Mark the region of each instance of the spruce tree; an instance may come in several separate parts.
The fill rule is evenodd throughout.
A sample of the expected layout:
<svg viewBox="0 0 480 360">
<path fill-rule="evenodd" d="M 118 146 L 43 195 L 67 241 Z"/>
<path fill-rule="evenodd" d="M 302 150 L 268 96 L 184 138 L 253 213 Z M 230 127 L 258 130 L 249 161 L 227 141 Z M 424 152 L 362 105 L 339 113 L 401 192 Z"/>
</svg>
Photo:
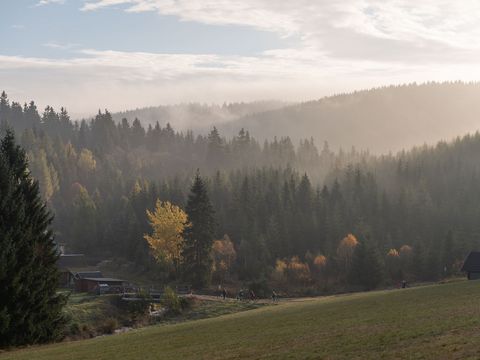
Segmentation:
<svg viewBox="0 0 480 360">
<path fill-rule="evenodd" d="M 40 195 L 38 182 L 32 180 L 28 170 L 25 153 L 20 147 L 16 146 L 13 133 L 8 130 L 0 146 L 0 347 L 14 346 L 52 341 L 60 337 L 64 323 L 62 310 L 65 300 L 63 296 L 57 294 L 58 274 L 56 263 L 58 256 L 51 229 L 52 217 Z"/>
<path fill-rule="evenodd" d="M 197 288 L 201 288 L 209 283 L 212 267 L 211 249 L 213 244 L 215 227 L 214 211 L 208 196 L 206 186 L 198 171 L 197 171 L 187 203 L 186 209 L 189 225 L 185 228 L 184 233 L 185 246 L 183 251 L 184 267 L 184 276 L 185 280 L 190 281 L 193 286 Z"/>
</svg>

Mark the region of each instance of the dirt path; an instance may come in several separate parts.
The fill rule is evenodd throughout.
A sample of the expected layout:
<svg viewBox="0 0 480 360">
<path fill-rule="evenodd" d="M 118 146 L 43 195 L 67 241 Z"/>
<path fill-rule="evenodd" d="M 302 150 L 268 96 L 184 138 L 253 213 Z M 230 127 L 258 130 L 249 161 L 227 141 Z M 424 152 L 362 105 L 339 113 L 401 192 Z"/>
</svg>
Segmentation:
<svg viewBox="0 0 480 360">
<path fill-rule="evenodd" d="M 245 300 L 239 300 L 235 298 L 228 297 L 224 300 L 221 296 L 206 295 L 200 294 L 192 294 L 190 295 L 185 295 L 187 296 L 191 296 L 201 300 L 212 301 L 221 301 L 236 302 L 240 301 L 247 302 L 251 302 L 252 300 L 247 299 Z M 311 298 L 279 298 L 275 303 L 279 302 L 296 301 L 304 301 L 308 299 L 313 299 Z M 271 299 L 267 298 L 261 298 L 254 300 L 253 302 L 257 303 L 266 304 L 272 304 L 274 303 Z"/>
</svg>

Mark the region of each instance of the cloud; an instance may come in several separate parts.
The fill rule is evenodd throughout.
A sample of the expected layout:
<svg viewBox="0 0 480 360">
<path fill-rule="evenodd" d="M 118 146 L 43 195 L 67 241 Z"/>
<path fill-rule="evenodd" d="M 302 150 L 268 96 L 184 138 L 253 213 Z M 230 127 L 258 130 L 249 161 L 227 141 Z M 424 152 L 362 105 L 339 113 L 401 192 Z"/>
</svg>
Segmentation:
<svg viewBox="0 0 480 360">
<path fill-rule="evenodd" d="M 447 0 L 425 0 L 420 2 L 411 0 L 344 0 L 340 1 L 282 0 L 246 0 L 240 1 L 218 0 L 89 0 L 81 7 L 85 12 L 121 5 L 126 12 L 142 12 L 153 11 L 163 15 L 173 15 L 183 20 L 215 25 L 236 25 L 249 26 L 264 30 L 275 32 L 282 36 L 298 35 L 302 40 L 298 47 L 311 47 L 333 54 L 346 54 L 349 47 L 359 40 L 364 47 L 363 56 L 372 57 L 376 54 L 375 47 L 384 44 L 384 40 L 392 40 L 391 46 L 394 51 L 398 47 L 416 54 L 425 55 L 431 50 L 442 48 L 467 50 L 480 49 L 480 2 L 473 0 L 465 0 L 454 2 Z M 341 35 L 342 42 L 336 42 L 336 35 Z"/>
<path fill-rule="evenodd" d="M 60 43 L 52 41 L 50 42 L 49 42 L 42 44 L 44 47 L 53 48 L 51 49 L 69 50 L 77 47 L 81 45 L 74 43 Z"/>
<path fill-rule="evenodd" d="M 407 67 L 400 63 L 386 63 L 367 60 L 351 61 L 332 59 L 314 50 L 307 51 L 294 49 L 272 50 L 256 56 L 228 56 L 212 54 L 161 54 L 141 52 L 102 51 L 90 49 L 76 50 L 73 58 L 64 59 L 12 56 L 0 56 L 0 77 L 3 89 L 7 91 L 12 99 L 26 101 L 33 98 L 42 105 L 65 106 L 75 115 L 84 115 L 97 109 L 106 107 L 113 111 L 164 103 L 175 103 L 189 101 L 205 102 L 248 101 L 263 99 L 281 99 L 293 101 L 307 100 L 339 92 L 394 83 L 435 80 L 480 79 L 480 68 L 478 63 L 462 64 L 411 65 Z"/>
<path fill-rule="evenodd" d="M 41 0 L 37 2 L 35 6 L 41 6 L 53 4 L 64 4 L 66 0 Z"/>
<path fill-rule="evenodd" d="M 249 56 L 231 56 L 215 54 L 170 54 L 88 49 L 81 49 L 79 45 L 48 42 L 43 46 L 70 51 L 71 59 L 52 59 L 36 57 L 0 56 L 0 77 L 2 84 L 10 93 L 26 100 L 33 98 L 54 105 L 66 105 L 75 113 L 84 113 L 98 107 L 107 107 L 114 110 L 165 103 L 188 101 L 215 102 L 264 99 L 305 100 L 354 89 L 398 83 L 435 80 L 480 80 L 480 2 L 469 0 L 454 2 L 443 0 L 414 1 L 410 0 L 345 0 L 339 1 L 279 0 L 86 0 L 80 8 L 84 11 L 110 10 L 130 13 L 150 12 L 177 17 L 180 21 L 191 21 L 210 25 L 245 26 L 272 32 L 289 39 L 287 48 L 273 49 Z M 44 5 L 60 0 L 41 0 Z"/>
</svg>

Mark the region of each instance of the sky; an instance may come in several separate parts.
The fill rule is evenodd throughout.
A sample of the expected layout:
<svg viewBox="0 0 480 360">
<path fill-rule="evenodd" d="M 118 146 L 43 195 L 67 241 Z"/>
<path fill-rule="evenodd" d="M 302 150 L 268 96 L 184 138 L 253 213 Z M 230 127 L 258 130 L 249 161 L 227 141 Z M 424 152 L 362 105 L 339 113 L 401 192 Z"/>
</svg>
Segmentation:
<svg viewBox="0 0 480 360">
<path fill-rule="evenodd" d="M 263 100 L 305 101 L 332 94 L 386 85 L 416 82 L 461 80 L 466 81 L 480 81 L 480 2 L 476 0 L 380 0 L 243 0 L 239 1 L 219 0 L 0 0 L 0 90 L 5 90 L 11 99 L 22 103 L 33 99 L 42 107 L 49 105 L 56 107 L 65 106 L 73 116 L 87 116 L 102 108 L 117 111 L 140 107 L 187 102 L 214 103 Z"/>
</svg>

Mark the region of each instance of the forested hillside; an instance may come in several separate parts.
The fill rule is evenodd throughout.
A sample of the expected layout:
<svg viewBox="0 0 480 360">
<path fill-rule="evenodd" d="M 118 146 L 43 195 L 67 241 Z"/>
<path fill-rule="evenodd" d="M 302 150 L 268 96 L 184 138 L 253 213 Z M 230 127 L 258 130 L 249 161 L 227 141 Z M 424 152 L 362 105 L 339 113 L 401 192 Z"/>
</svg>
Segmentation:
<svg viewBox="0 0 480 360">
<path fill-rule="evenodd" d="M 237 120 L 222 124 L 219 128 L 223 133 L 231 135 L 241 127 L 247 128 L 259 139 L 270 138 L 288 134 L 294 142 L 312 135 L 317 142 L 328 141 L 333 149 L 349 149 L 353 146 L 362 149 L 367 149 L 377 154 L 397 151 L 426 143 L 432 145 L 441 140 L 450 140 L 454 135 L 477 131 L 479 126 L 480 110 L 480 83 L 432 83 L 420 85 L 411 85 L 393 86 L 342 94 L 266 112 L 251 114 Z"/>
<path fill-rule="evenodd" d="M 145 126 L 159 122 L 162 127 L 169 123 L 179 131 L 193 130 L 206 136 L 214 124 L 224 136 L 234 137 L 242 127 L 249 130 L 260 141 L 288 135 L 295 145 L 302 139 L 313 137 L 318 144 L 328 141 L 333 150 L 356 148 L 379 154 L 399 151 L 403 149 L 425 144 L 433 145 L 440 140 L 450 141 L 455 135 L 476 131 L 479 127 L 480 109 L 480 83 L 433 83 L 392 86 L 341 94 L 299 104 L 288 104 L 277 102 L 236 103 L 220 106 L 195 104 L 146 108 L 113 114 L 114 121 L 120 122 L 125 116 L 131 123 L 137 116 Z"/>
<path fill-rule="evenodd" d="M 140 268 L 163 272 L 154 261 L 143 235 L 151 232 L 146 212 L 153 209 L 157 199 L 185 207 L 187 194 L 197 168 L 206 180 L 209 194 L 215 211 L 217 244 L 213 247 L 214 281 L 230 279 L 274 284 L 278 287 L 312 287 L 322 291 L 345 286 L 369 288 L 402 280 L 432 280 L 455 272 L 466 253 L 479 245 L 480 135 L 476 134 L 431 147 L 422 147 L 389 156 L 377 156 L 356 152 L 332 152 L 326 143 L 319 150 L 312 139 L 303 140 L 296 147 L 288 136 L 259 143 L 255 134 L 243 129 L 234 137 L 225 137 L 214 127 L 207 136 L 175 131 L 169 124 L 143 127 L 140 120 L 115 122 L 106 110 L 89 121 L 72 122 L 64 108 L 57 112 L 49 106 L 40 114 L 34 103 L 22 105 L 9 101 L 4 92 L 0 100 L 0 121 L 14 128 L 29 157 L 31 171 L 40 182 L 43 195 L 56 215 L 55 226 L 58 241 L 66 243 L 71 249 L 101 258 L 113 257 L 133 262 Z M 385 89 L 391 92 L 424 89 L 415 87 Z M 372 96 L 370 108 L 376 107 Z M 458 85 L 443 85 L 448 89 Z"/>
<path fill-rule="evenodd" d="M 248 103 L 232 103 L 220 105 L 210 105 L 194 103 L 164 106 L 150 107 L 120 112 L 112 114 L 114 121 L 119 122 L 124 118 L 132 122 L 136 118 L 142 119 L 143 126 L 153 125 L 153 126 L 158 122 L 163 126 L 170 122 L 177 130 L 193 130 L 205 134 L 209 132 L 212 126 L 234 121 L 245 116 L 251 115 L 281 108 L 287 106 L 288 103 L 277 101 L 259 101 Z"/>
</svg>

